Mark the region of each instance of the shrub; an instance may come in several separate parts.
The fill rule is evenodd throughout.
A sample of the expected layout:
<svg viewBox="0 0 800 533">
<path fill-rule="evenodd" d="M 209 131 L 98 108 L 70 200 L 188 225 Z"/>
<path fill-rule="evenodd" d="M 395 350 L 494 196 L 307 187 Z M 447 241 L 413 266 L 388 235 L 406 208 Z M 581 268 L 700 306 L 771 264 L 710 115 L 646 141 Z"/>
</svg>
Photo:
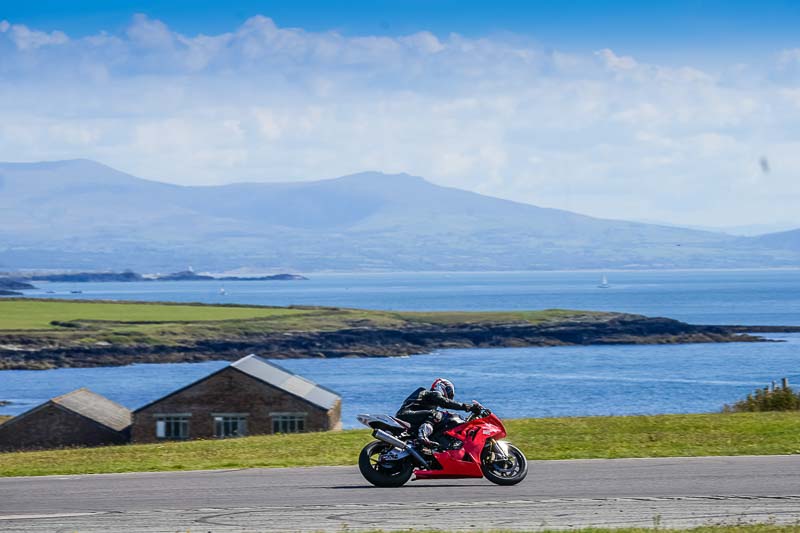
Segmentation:
<svg viewBox="0 0 800 533">
<path fill-rule="evenodd" d="M 760 389 L 755 390 L 754 393 L 748 395 L 745 399 L 738 401 L 732 405 L 726 404 L 723 408 L 723 412 L 750 412 L 773 411 L 785 411 L 800 410 L 800 393 L 795 393 L 792 388 L 785 384 L 785 386 Z"/>
<path fill-rule="evenodd" d="M 83 329 L 83 325 L 79 322 L 75 321 L 64 321 L 54 320 L 50 322 L 50 325 L 58 327 L 69 328 Z"/>
</svg>

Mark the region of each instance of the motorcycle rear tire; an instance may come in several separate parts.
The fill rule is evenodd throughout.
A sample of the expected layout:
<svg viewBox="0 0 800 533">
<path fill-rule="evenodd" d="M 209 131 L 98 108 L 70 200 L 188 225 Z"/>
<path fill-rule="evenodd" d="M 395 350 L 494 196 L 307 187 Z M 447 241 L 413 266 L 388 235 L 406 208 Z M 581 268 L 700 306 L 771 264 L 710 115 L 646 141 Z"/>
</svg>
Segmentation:
<svg viewBox="0 0 800 533">
<path fill-rule="evenodd" d="M 414 470 L 414 466 L 408 459 L 403 461 L 398 464 L 396 469 L 390 472 L 380 468 L 376 469 L 371 459 L 372 456 L 391 450 L 391 446 L 381 441 L 373 441 L 365 446 L 360 453 L 358 462 L 360 471 L 363 477 L 369 482 L 377 487 L 399 487 L 405 484 L 410 478 Z"/>
<path fill-rule="evenodd" d="M 485 477 L 490 481 L 499 485 L 514 485 L 524 480 L 528 472 L 527 459 L 521 450 L 511 444 L 507 444 L 508 452 L 514 459 L 519 466 L 519 470 L 510 476 L 503 475 L 495 471 L 494 464 L 489 458 L 493 452 L 491 446 L 487 446 L 483 451 L 481 455 L 481 469 Z"/>
</svg>

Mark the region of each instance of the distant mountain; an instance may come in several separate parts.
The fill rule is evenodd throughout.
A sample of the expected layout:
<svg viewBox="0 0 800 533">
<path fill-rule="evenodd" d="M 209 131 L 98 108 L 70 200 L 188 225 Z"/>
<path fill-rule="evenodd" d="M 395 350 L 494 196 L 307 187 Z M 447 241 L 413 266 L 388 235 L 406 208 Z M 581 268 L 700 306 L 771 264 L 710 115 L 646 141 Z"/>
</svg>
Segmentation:
<svg viewBox="0 0 800 533">
<path fill-rule="evenodd" d="M 758 236 L 751 241 L 762 247 L 772 249 L 780 249 L 792 251 L 796 251 L 800 250 L 800 228 L 795 230 L 785 231 Z"/>
<path fill-rule="evenodd" d="M 682 268 L 796 266 L 800 260 L 798 242 L 780 237 L 743 238 L 719 233 L 590 217 L 564 211 L 508 201 L 432 184 L 418 177 L 367 172 L 329 180 L 285 183 L 247 183 L 209 187 L 186 187 L 140 179 L 87 159 L 39 163 L 0 163 L 0 268 L 54 268 L 159 271 L 175 271 L 192 264 L 204 270 L 221 271 L 245 266 L 286 271 L 344 270 L 490 270 L 580 268 Z"/>
<path fill-rule="evenodd" d="M 757 224 L 734 226 L 716 228 L 715 230 L 734 235 L 745 236 L 759 236 L 771 233 L 783 232 L 797 229 L 799 224 L 792 224 L 787 222 L 779 223 L 761 224 Z"/>
<path fill-rule="evenodd" d="M 783 232 L 796 229 L 799 224 L 791 224 L 787 222 L 780 223 L 760 224 L 743 225 L 733 226 L 706 226 L 683 224 L 678 224 L 653 220 L 641 219 L 637 219 L 636 222 L 688 229 L 718 233 L 722 233 L 734 236 L 759 236 L 771 233 Z"/>
</svg>

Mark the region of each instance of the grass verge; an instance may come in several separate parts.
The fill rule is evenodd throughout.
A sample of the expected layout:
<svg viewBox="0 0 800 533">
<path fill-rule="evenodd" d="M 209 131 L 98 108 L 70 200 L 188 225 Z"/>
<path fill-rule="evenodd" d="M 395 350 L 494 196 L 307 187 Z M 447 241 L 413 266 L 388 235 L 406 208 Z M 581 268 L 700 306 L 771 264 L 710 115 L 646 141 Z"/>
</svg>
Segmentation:
<svg viewBox="0 0 800 533">
<path fill-rule="evenodd" d="M 703 526 L 686 529 L 674 529 L 634 527 L 627 527 L 615 529 L 594 527 L 575 529 L 569 529 L 573 533 L 652 533 L 656 532 L 661 533 L 777 533 L 800 533 L 800 525 L 754 524 L 731 526 Z M 482 533 L 534 533 L 533 531 L 528 531 L 501 529 L 491 529 Z M 413 529 L 413 533 L 448 533 L 440 529 Z M 536 533 L 564 533 L 565 529 L 539 529 Z M 366 532 L 369 533 L 384 533 L 383 529 Z"/>
<path fill-rule="evenodd" d="M 523 449 L 529 459 L 559 459 L 737 455 L 800 454 L 800 413 L 782 412 L 778 413 L 755 413 L 525 419 L 507 421 L 508 438 Z M 294 467 L 355 464 L 361 447 L 372 438 L 367 430 L 353 430 L 340 432 L 246 437 L 239 439 L 198 441 L 0 454 L 0 476 L 15 476 L 153 471 L 263 467 Z"/>
</svg>

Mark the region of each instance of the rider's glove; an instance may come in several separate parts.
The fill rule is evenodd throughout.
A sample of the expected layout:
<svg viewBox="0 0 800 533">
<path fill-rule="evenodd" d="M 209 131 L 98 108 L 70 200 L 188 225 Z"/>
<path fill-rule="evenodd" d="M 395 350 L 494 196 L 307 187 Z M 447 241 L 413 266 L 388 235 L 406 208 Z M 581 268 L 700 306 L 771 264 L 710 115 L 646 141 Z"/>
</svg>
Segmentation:
<svg viewBox="0 0 800 533">
<path fill-rule="evenodd" d="M 472 413 L 479 414 L 483 409 L 482 405 L 476 402 L 474 402 L 469 408 L 469 409 Z"/>
</svg>

